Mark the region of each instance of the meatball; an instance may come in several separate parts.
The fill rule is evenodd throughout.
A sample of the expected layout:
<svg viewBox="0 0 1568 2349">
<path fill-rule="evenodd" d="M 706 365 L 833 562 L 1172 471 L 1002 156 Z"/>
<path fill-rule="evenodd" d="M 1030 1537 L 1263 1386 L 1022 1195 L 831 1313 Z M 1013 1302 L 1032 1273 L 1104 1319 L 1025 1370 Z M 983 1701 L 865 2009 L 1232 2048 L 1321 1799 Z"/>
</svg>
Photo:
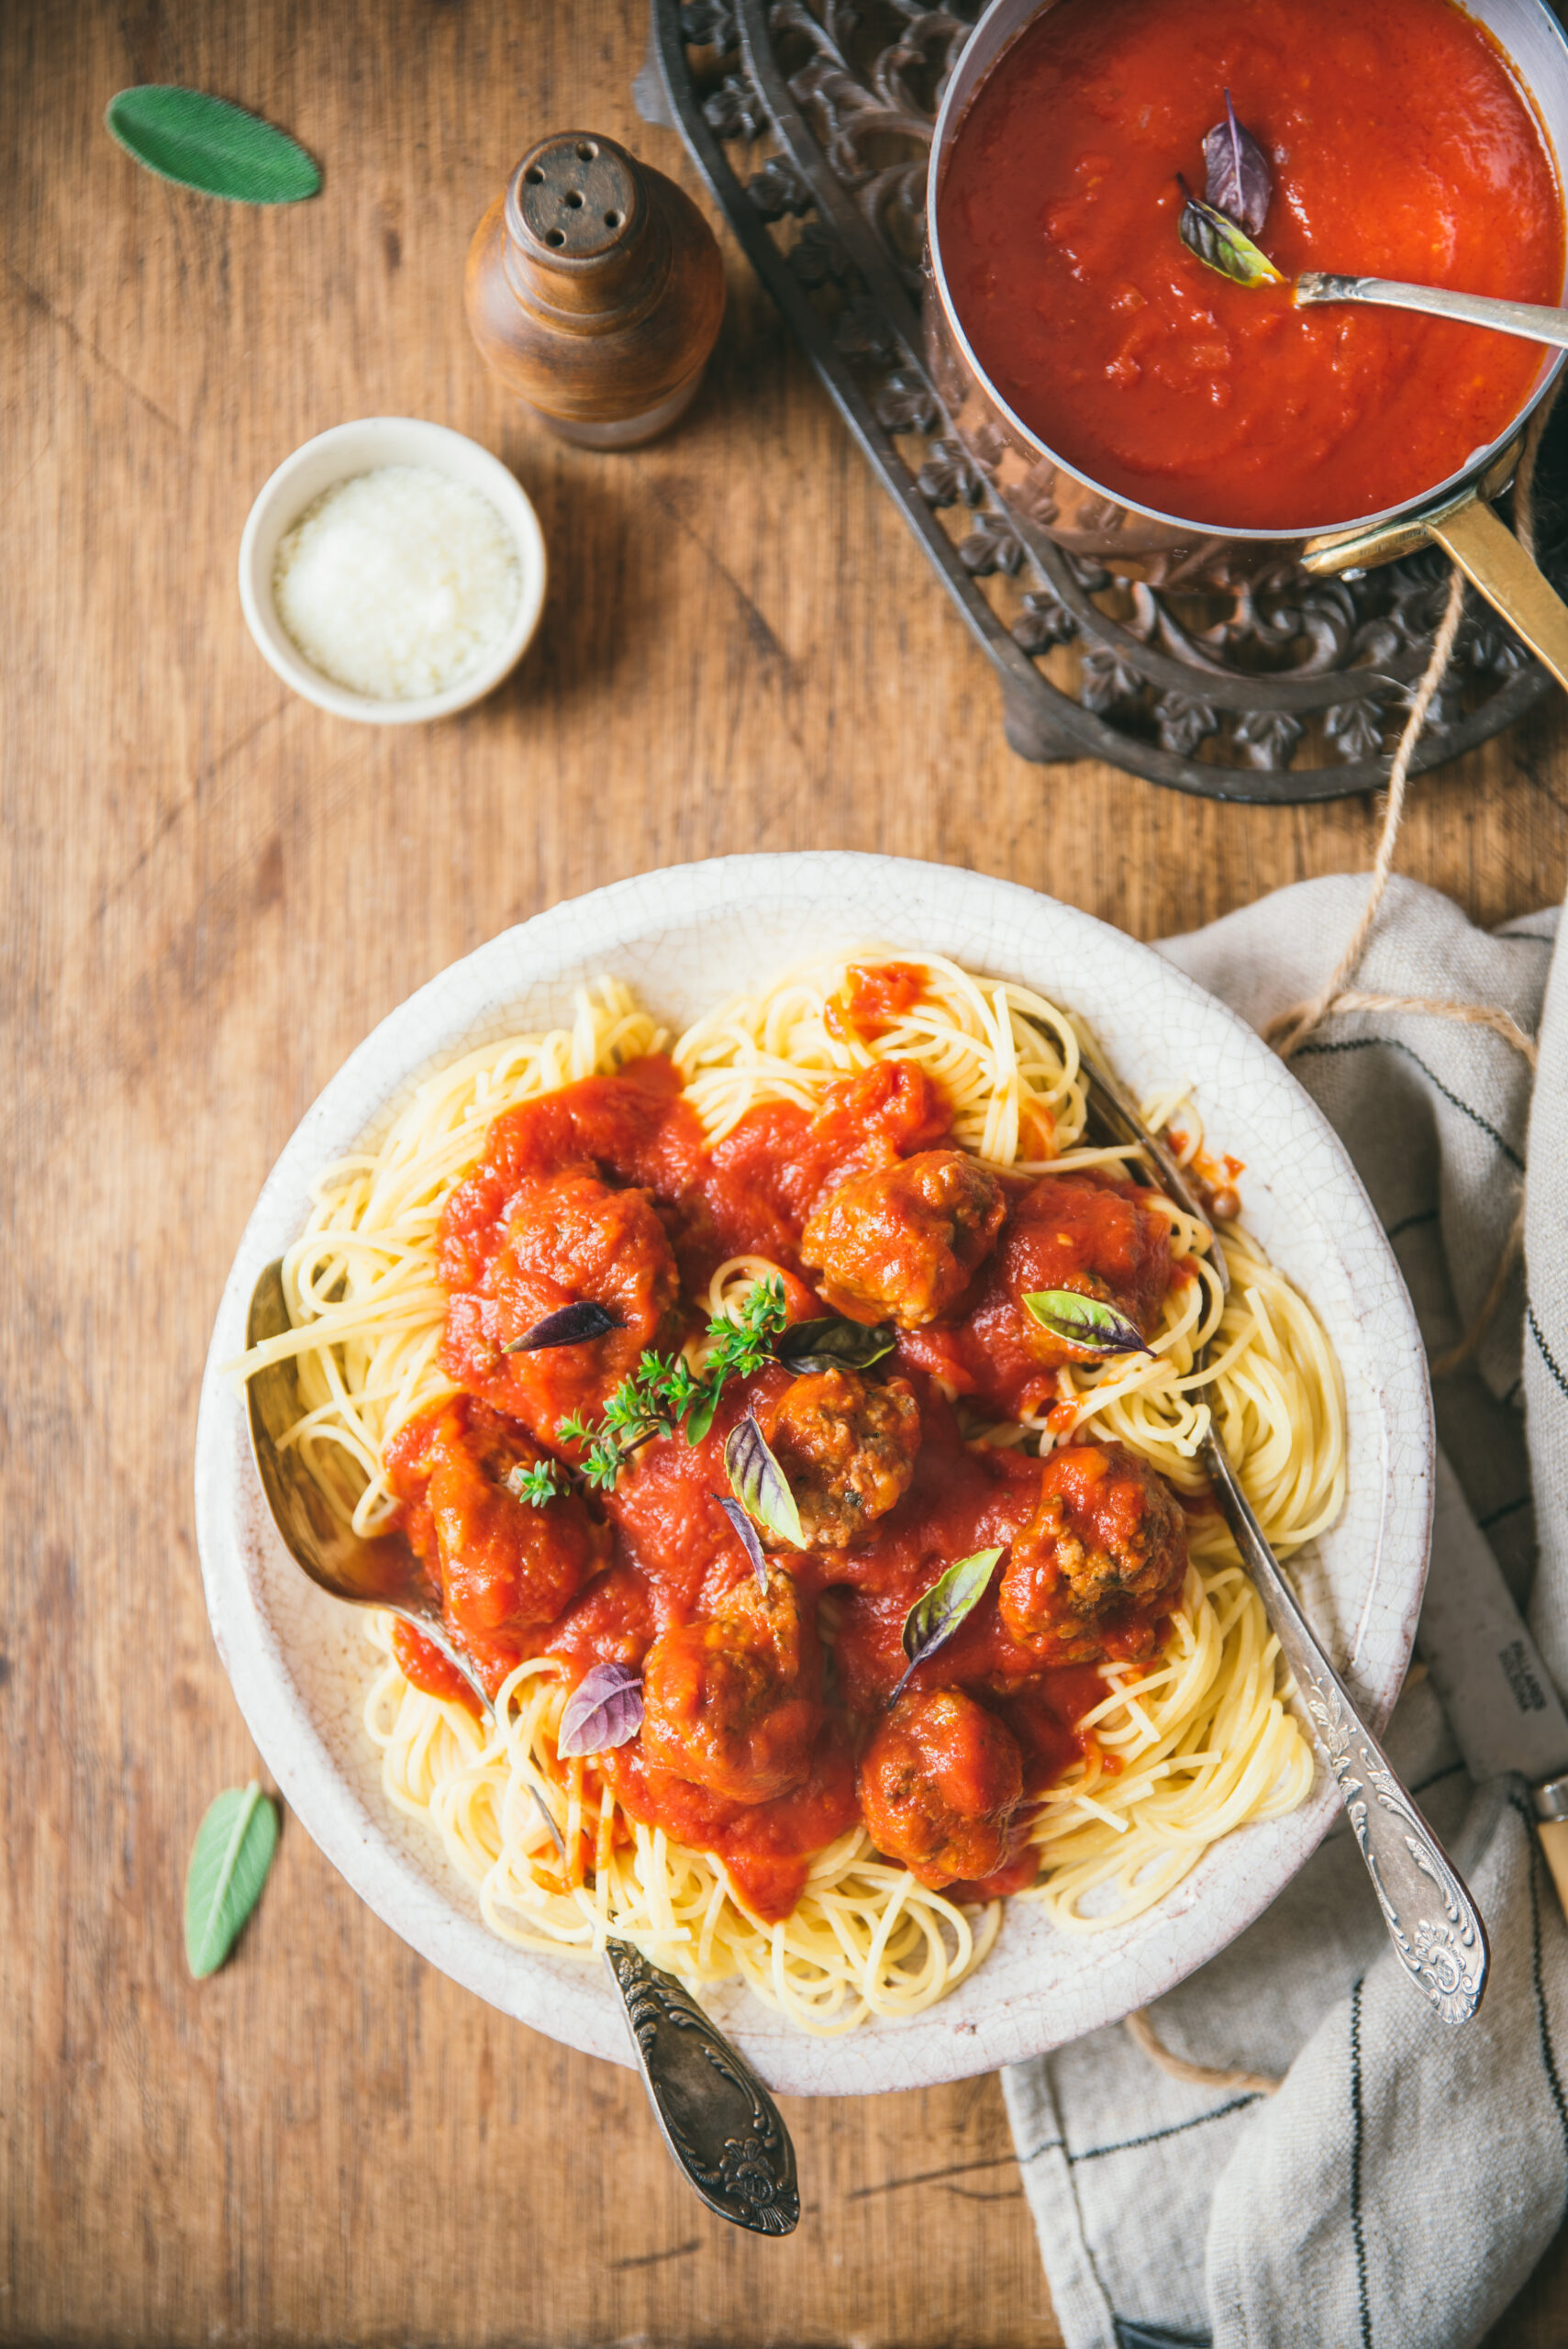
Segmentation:
<svg viewBox="0 0 1568 2349">
<path fill-rule="evenodd" d="M 1055 1336 L 1036 1320 L 1023 1302 L 1029 1294 L 1056 1290 L 1075 1291 L 1115 1306 L 1150 1336 L 1171 1277 L 1169 1219 L 1144 1204 L 1132 1186 L 1084 1174 L 1043 1177 L 1011 1207 L 994 1252 L 965 1303 L 963 1319 L 923 1333 L 908 1349 L 909 1357 L 1009 1418 L 1031 1411 L 1054 1394 L 1056 1368 L 1091 1359 L 1083 1349 Z"/>
<path fill-rule="evenodd" d="M 505 1643 L 552 1621 L 608 1556 L 608 1536 L 575 1496 L 563 1494 L 540 1507 L 521 1498 L 508 1481 L 515 1470 L 536 1466 L 546 1457 L 521 1429 L 480 1403 L 460 1397 L 412 1426 L 393 1448 L 388 1464 L 394 1487 L 405 1501 L 405 1521 L 415 1548 L 438 1570 L 447 1627 L 461 1638 Z"/>
<path fill-rule="evenodd" d="M 573 1173 L 527 1185 L 509 1201 L 505 1241 L 486 1264 L 475 1289 L 450 1296 L 442 1347 L 442 1364 L 452 1378 L 553 1443 L 562 1419 L 574 1413 L 596 1414 L 620 1380 L 636 1369 L 645 1348 L 674 1341 L 680 1280 L 672 1246 L 654 1203 L 642 1189 L 614 1189 L 589 1174 Z M 599 1302 L 617 1317 L 621 1325 L 599 1339 L 532 1352 L 505 1351 L 549 1315 L 575 1301 Z"/>
<path fill-rule="evenodd" d="M 858 1544 L 873 1522 L 893 1508 L 910 1483 L 921 1436 L 918 1405 L 907 1382 L 897 1378 L 879 1386 L 851 1369 L 835 1368 L 794 1379 L 773 1408 L 762 1411 L 763 1431 L 795 1496 L 807 1550 L 843 1550 Z"/>
<path fill-rule="evenodd" d="M 803 1619 L 799 1598 L 787 1574 L 774 1572 L 764 1593 L 750 1578 L 722 1601 L 713 1616 L 665 1631 L 653 1644 L 644 1663 L 642 1753 L 647 1764 L 740 1803 L 759 1804 L 785 1794 L 806 1780 L 822 1710 L 813 1690 L 817 1670 L 815 1635 Z"/>
<path fill-rule="evenodd" d="M 1045 1652 L 1042 1662 L 1095 1662 L 1106 1653 L 1131 1654 L 1151 1650 L 1158 1621 L 1178 1598 L 1187 1567 L 1184 1525 L 1180 1506 L 1158 1472 L 1118 1443 L 1084 1442 L 1057 1451 L 1044 1462 L 1040 1500 L 1032 1519 L 1015 1540 L 997 1596 L 1003 1624 L 1015 1642 Z"/>
<path fill-rule="evenodd" d="M 1149 1335 L 1170 1281 L 1170 1224 L 1163 1215 L 1142 1205 L 1131 1186 L 1084 1176 L 1046 1177 L 1034 1185 L 1011 1212 L 988 1275 L 987 1291 L 1004 1291 L 1019 1315 L 1028 1349 L 1039 1364 L 1055 1366 L 1084 1359 L 1083 1351 L 1048 1332 L 1022 1306 L 1027 1294 L 1053 1290 L 1074 1290 L 1114 1306 Z"/>
<path fill-rule="evenodd" d="M 1018 1743 L 1006 1725 L 961 1690 L 906 1691 L 879 1726 L 861 1760 L 858 1792 L 866 1826 L 878 1851 L 903 1863 L 929 1888 L 984 1878 L 996 1872 L 1006 1858 L 1013 1817 L 1022 1795 L 1022 1762 Z"/>
<path fill-rule="evenodd" d="M 822 1274 L 821 1293 L 833 1308 L 865 1323 L 890 1317 L 906 1330 L 920 1327 L 955 1305 L 995 1239 L 1006 1210 L 1001 1183 L 978 1162 L 953 1149 L 922 1152 L 894 1166 L 852 1176 L 817 1204 L 805 1228 L 800 1250 L 803 1264 Z"/>
</svg>

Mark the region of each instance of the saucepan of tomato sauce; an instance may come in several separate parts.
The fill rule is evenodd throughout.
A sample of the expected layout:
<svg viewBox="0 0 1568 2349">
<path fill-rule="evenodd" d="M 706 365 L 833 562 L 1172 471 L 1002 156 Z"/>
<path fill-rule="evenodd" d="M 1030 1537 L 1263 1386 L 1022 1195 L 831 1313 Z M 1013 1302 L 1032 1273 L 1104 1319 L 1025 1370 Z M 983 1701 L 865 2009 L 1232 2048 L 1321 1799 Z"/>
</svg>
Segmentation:
<svg viewBox="0 0 1568 2349">
<path fill-rule="evenodd" d="M 1560 156 L 1568 154 L 1568 39 L 1540 0 L 993 0 L 962 53 L 938 124 L 929 180 L 927 327 L 937 379 L 962 442 L 1024 524 L 1131 577 L 1227 584 L 1292 552 L 1318 571 L 1372 564 L 1438 537 L 1562 674 L 1568 651 L 1568 617 L 1485 503 L 1510 481 L 1528 421 L 1568 360 L 1563 353 L 1451 321 L 1351 305 L 1296 309 L 1289 282 L 1306 271 L 1384 276 L 1549 305 L 1564 300 L 1568 249 Z M 1203 191 L 1206 134 L 1226 116 L 1226 93 L 1272 167 L 1273 193 L 1260 241 L 1285 282 L 1250 289 L 1207 269 L 1177 235 L 1182 176 Z"/>
</svg>

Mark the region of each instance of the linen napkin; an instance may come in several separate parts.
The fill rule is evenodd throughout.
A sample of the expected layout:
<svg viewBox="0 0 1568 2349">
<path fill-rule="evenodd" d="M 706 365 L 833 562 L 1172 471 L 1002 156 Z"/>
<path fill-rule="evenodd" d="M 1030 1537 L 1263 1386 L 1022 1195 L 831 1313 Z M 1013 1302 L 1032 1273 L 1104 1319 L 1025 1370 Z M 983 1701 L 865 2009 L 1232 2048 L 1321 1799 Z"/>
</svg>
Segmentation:
<svg viewBox="0 0 1568 2349">
<path fill-rule="evenodd" d="M 1468 2349 L 1507 2310 L 1568 2212 L 1568 1928 L 1539 1855 L 1525 1787 L 1516 1779 L 1473 1786 L 1427 1681 L 1403 1694 L 1386 1736 L 1393 1757 L 1467 1879 L 1488 1926 L 1494 1967 L 1480 2014 L 1457 2031 L 1439 2023 L 1397 1965 L 1353 1839 L 1343 1820 L 1256 1925 L 1151 2011 L 1162 2043 L 1189 2064 L 1284 2077 L 1279 2094 L 1187 2085 L 1167 2075 L 1118 2026 L 1002 2076 L 1053 2301 L 1071 2349 Z M 1491 1030 L 1405 1011 L 1341 1015 L 1317 1030 L 1291 1064 L 1345 1141 L 1397 1254 L 1432 1357 L 1456 1344 L 1482 1307 L 1509 1241 L 1529 1162 L 1525 1255 L 1471 1364 L 1434 1386 L 1438 1431 L 1471 1514 L 1490 1540 L 1561 1687 L 1568 1676 L 1568 971 L 1554 960 L 1556 910 L 1483 933 L 1437 892 L 1396 880 L 1353 983 L 1359 992 L 1499 1007 L 1540 1043 L 1536 1085 L 1525 1056 Z M 1355 875 L 1295 885 L 1161 951 L 1259 1028 L 1318 988 L 1353 930 L 1369 884 Z"/>
</svg>

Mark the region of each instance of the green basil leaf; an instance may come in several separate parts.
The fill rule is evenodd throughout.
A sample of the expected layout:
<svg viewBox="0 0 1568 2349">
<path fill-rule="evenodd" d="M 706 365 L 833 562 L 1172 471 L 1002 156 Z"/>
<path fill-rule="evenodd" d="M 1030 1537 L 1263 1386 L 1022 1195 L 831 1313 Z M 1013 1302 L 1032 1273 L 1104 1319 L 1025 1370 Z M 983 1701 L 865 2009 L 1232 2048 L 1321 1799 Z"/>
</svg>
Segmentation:
<svg viewBox="0 0 1568 2349">
<path fill-rule="evenodd" d="M 805 1547 L 803 1531 L 796 1503 L 784 1475 L 772 1452 L 752 1412 L 748 1410 L 727 1438 L 723 1461 L 735 1496 L 748 1514 L 782 1541 L 799 1550 Z"/>
<path fill-rule="evenodd" d="M 1177 175 L 1184 201 L 1177 227 L 1182 240 L 1207 267 L 1250 289 L 1284 282 L 1282 273 L 1239 225 L 1211 205 L 1192 195 L 1184 177 Z"/>
<path fill-rule="evenodd" d="M 1144 1353 L 1151 1350 L 1137 1325 L 1115 1308 L 1095 1298 L 1077 1292 L 1062 1290 L 1026 1294 L 1022 1302 L 1033 1319 L 1054 1336 L 1091 1353 L 1099 1354 Z"/>
<path fill-rule="evenodd" d="M 896 1341 L 896 1329 L 891 1322 L 868 1326 L 835 1317 L 791 1324 L 777 1340 L 774 1350 L 777 1360 L 801 1374 L 815 1374 L 843 1367 L 866 1368 L 891 1352 Z"/>
<path fill-rule="evenodd" d="M 1003 1550 L 999 1546 L 975 1553 L 950 1567 L 907 1613 L 903 1631 L 903 1647 L 909 1664 L 888 1702 L 896 1702 L 916 1669 L 951 1638 L 984 1596 Z"/>
<path fill-rule="evenodd" d="M 190 1972 L 198 1980 L 214 1973 L 224 1962 L 260 1897 L 279 1838 L 276 1809 L 256 1781 L 247 1787 L 225 1790 L 210 1805 L 198 1830 L 187 1871 L 184 1907 L 185 1947 Z"/>
<path fill-rule="evenodd" d="M 140 85 L 119 92 L 110 102 L 104 119 L 110 133 L 139 163 L 161 177 L 228 201 L 267 205 L 302 201 L 317 194 L 322 181 L 317 164 L 293 139 L 261 118 L 208 94 L 173 85 Z"/>
</svg>

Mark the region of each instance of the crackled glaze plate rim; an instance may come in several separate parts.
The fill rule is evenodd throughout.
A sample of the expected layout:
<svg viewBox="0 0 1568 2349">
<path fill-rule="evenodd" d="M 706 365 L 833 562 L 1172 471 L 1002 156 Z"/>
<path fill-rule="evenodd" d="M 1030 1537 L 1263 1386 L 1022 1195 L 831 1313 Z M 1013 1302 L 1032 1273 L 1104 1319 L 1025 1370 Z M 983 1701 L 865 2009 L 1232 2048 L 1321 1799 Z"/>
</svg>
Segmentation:
<svg viewBox="0 0 1568 2349">
<path fill-rule="evenodd" d="M 642 874 L 563 904 L 501 935 L 438 975 L 390 1015 L 350 1057 L 302 1120 L 260 1194 L 223 1293 L 203 1386 L 196 1450 L 197 1526 L 206 1600 L 219 1653 L 256 1743 L 302 1825 L 380 1918 L 456 1981 L 549 2036 L 622 2064 L 631 2060 L 622 2010 L 602 1969 L 513 1947 L 489 1932 L 430 1830 L 384 1804 L 359 1712 L 369 1667 L 359 1617 L 308 1586 L 281 1547 L 254 1475 L 241 1403 L 220 1367 L 242 1350 L 247 1303 L 257 1275 L 300 1230 L 311 1177 L 374 1127 L 418 1074 L 482 1038 L 569 1019 L 571 986 L 602 969 L 628 978 L 672 1025 L 810 954 L 874 938 L 913 954 L 944 952 L 980 971 L 1023 980 L 1084 1014 L 1134 1092 L 1173 1076 L 1191 1077 L 1211 1136 L 1247 1163 L 1242 1198 L 1250 1225 L 1329 1323 L 1345 1373 L 1351 1459 L 1346 1515 L 1296 1576 L 1309 1611 L 1375 1724 L 1385 1720 L 1407 1666 L 1425 1577 L 1434 1441 L 1423 1348 L 1394 1256 L 1342 1145 L 1304 1090 L 1242 1020 L 1150 949 L 1077 910 L 1005 881 L 890 857 L 823 852 L 727 859 Z M 1171 1988 L 1251 1922 L 1303 1864 L 1338 1812 L 1337 1790 L 1323 1768 L 1303 1809 L 1224 1839 L 1158 1909 L 1102 1936 L 1063 1936 L 1017 1901 L 986 1963 L 949 1998 L 919 2017 L 825 2040 L 797 2033 L 740 1989 L 711 1996 L 712 2012 L 774 2089 L 788 2093 L 866 2093 L 933 2085 L 1024 2059 L 1116 2020 Z"/>
</svg>

